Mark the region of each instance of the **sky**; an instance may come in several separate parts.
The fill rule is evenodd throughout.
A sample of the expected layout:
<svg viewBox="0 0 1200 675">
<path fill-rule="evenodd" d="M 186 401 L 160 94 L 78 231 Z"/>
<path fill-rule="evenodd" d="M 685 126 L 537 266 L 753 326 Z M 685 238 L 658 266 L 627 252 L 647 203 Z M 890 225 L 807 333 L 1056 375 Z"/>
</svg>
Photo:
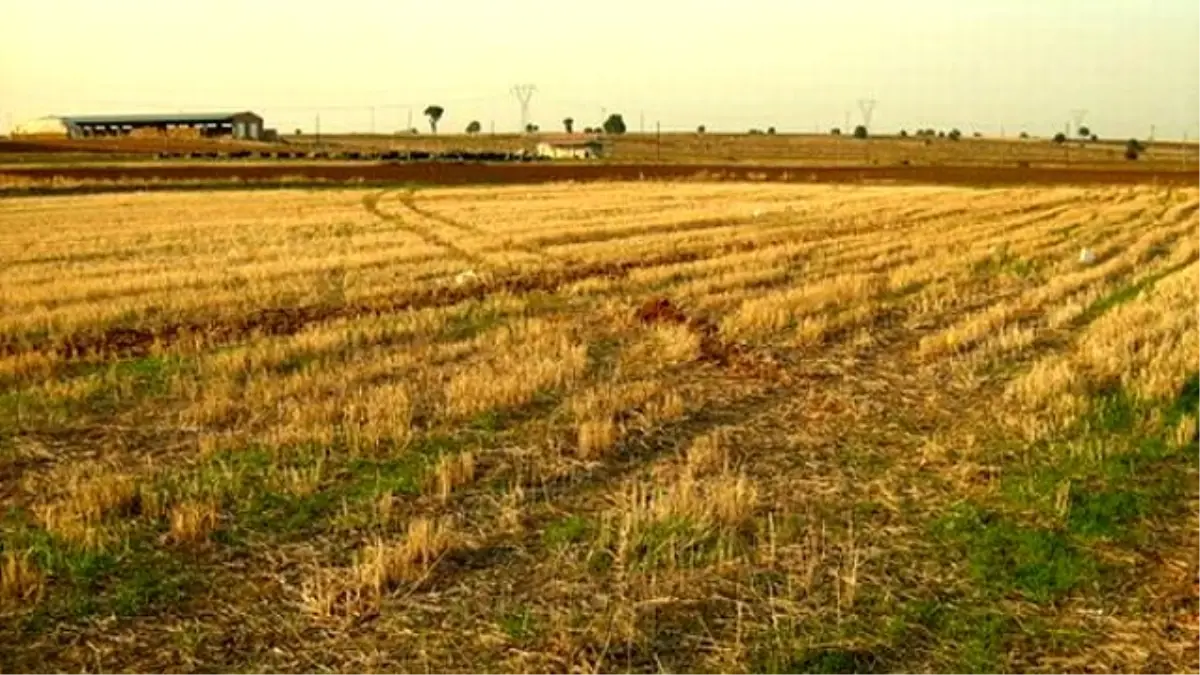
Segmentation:
<svg viewBox="0 0 1200 675">
<path fill-rule="evenodd" d="M 1065 128 L 1074 110 L 1086 110 L 1083 123 L 1101 136 L 1145 138 L 1153 124 L 1157 138 L 1200 137 L 1200 2 L 1185 0 L 597 0 L 587 3 L 558 0 L 206 0 L 21 0 L 5 4 L 0 29 L 0 131 L 31 117 L 62 114 L 253 110 L 282 132 L 323 130 L 394 132 L 412 125 L 427 129 L 422 110 L 432 103 L 446 108 L 440 128 L 459 132 L 473 119 L 499 132 L 518 129 L 521 117 L 512 85 L 532 82 L 531 120 L 544 129 L 559 128 L 567 115 L 580 127 L 599 124 L 606 113 L 621 112 L 630 130 L 689 130 L 703 123 L 712 131 L 775 127 L 781 132 L 809 132 L 862 123 L 859 99 L 876 100 L 870 127 L 879 132 L 930 127 L 968 132 L 1050 135 Z"/>
</svg>

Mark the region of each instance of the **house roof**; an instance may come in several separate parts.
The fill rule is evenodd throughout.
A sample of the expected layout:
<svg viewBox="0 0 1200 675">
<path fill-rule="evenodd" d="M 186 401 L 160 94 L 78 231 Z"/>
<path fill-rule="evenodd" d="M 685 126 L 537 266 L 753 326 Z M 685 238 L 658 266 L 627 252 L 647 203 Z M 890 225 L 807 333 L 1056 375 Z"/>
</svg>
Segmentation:
<svg viewBox="0 0 1200 675">
<path fill-rule="evenodd" d="M 197 123 L 218 123 L 229 122 L 238 117 L 250 116 L 261 119 L 258 115 L 248 111 L 239 112 L 207 113 L 149 114 L 105 115 L 65 115 L 61 117 L 65 122 L 75 124 L 142 124 Z"/>
</svg>

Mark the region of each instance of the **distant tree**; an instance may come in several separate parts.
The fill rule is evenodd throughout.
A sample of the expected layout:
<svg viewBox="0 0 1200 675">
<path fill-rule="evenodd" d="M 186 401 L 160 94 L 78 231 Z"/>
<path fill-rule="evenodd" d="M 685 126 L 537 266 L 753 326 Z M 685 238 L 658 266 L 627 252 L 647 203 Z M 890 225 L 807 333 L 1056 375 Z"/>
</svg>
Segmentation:
<svg viewBox="0 0 1200 675">
<path fill-rule="evenodd" d="M 535 133 L 540 129 L 537 124 L 531 123 L 527 123 L 525 128 L 525 132 L 530 134 Z"/>
<path fill-rule="evenodd" d="M 839 136 L 843 133 L 839 127 L 835 127 L 831 129 L 830 134 L 835 136 Z"/>
<path fill-rule="evenodd" d="M 1053 142 L 1057 144 L 1061 144 L 1065 143 L 1067 139 L 1066 134 L 1062 132 L 1057 132 L 1053 137 Z"/>
<path fill-rule="evenodd" d="M 853 133 L 854 138 L 859 139 L 866 139 L 868 136 L 868 128 L 864 125 L 859 125 L 854 128 Z"/>
<path fill-rule="evenodd" d="M 467 125 L 466 129 L 466 133 L 471 134 L 476 134 L 480 132 L 482 127 L 480 121 L 474 120 Z"/>
<path fill-rule="evenodd" d="M 1095 142 L 1099 141 L 1099 139 L 1098 135 L 1094 133 L 1090 135 L 1089 140 L 1093 142 Z"/>
<path fill-rule="evenodd" d="M 408 134 L 415 136 L 420 134 L 420 130 L 415 127 L 413 127 L 408 130 Z"/>
<path fill-rule="evenodd" d="M 1092 135 L 1090 129 L 1086 126 L 1080 126 L 1077 130 L 1077 135 L 1082 138 L 1088 138 Z"/>
<path fill-rule="evenodd" d="M 566 134 L 573 134 L 574 121 L 572 117 L 565 117 L 562 121 Z"/>
<path fill-rule="evenodd" d="M 748 130 L 748 134 L 751 135 L 762 135 L 763 131 L 757 128 L 752 128 Z"/>
<path fill-rule="evenodd" d="M 983 136 L 984 135 L 980 132 L 976 131 L 972 134 L 974 138 L 982 138 Z"/>
<path fill-rule="evenodd" d="M 907 130 L 903 129 L 902 128 L 899 132 L 899 136 L 902 138 L 907 138 L 908 134 Z"/>
<path fill-rule="evenodd" d="M 953 128 L 947 135 L 948 140 L 956 141 L 960 140 L 962 136 L 962 132 L 957 128 Z"/>
<path fill-rule="evenodd" d="M 936 134 L 938 138 L 945 138 L 946 136 L 946 132 L 942 130 L 938 130 Z"/>
<path fill-rule="evenodd" d="M 1025 131 L 1021 131 L 1019 134 L 1019 138 L 1022 139 L 1029 139 L 1029 133 Z"/>
<path fill-rule="evenodd" d="M 444 108 L 438 105 L 428 105 L 423 112 L 423 113 L 429 120 L 430 127 L 433 134 L 437 134 L 437 125 L 443 116 L 445 111 Z"/>
<path fill-rule="evenodd" d="M 775 135 L 776 133 L 776 129 L 774 126 L 770 126 L 767 130 L 767 134 L 770 135 Z"/>
<path fill-rule="evenodd" d="M 702 134 L 706 133 L 706 126 L 702 124 L 697 127 L 697 130 L 696 130 L 698 134 Z"/>
<path fill-rule="evenodd" d="M 1135 139 L 1130 139 L 1127 141 L 1124 155 L 1127 160 L 1137 160 L 1144 149 L 1143 145 Z"/>
<path fill-rule="evenodd" d="M 302 135 L 302 131 L 300 128 L 296 128 L 294 131 L 294 133 L 297 137 L 298 136 Z"/>
<path fill-rule="evenodd" d="M 624 134 L 626 131 L 626 125 L 621 114 L 617 113 L 609 114 L 607 119 L 603 123 L 602 128 L 605 133 L 612 134 Z"/>
</svg>

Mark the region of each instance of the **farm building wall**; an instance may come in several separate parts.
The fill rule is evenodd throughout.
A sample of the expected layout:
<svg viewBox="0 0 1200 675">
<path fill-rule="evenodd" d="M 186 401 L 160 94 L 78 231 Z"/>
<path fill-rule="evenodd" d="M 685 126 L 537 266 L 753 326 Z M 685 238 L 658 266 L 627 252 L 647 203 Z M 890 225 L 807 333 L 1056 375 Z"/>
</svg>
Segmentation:
<svg viewBox="0 0 1200 675">
<path fill-rule="evenodd" d="M 27 137 L 32 136 L 65 138 L 70 135 L 70 126 L 60 117 L 42 117 L 21 123 L 14 128 L 11 133 L 14 137 L 19 136 Z"/>
<path fill-rule="evenodd" d="M 557 159 L 587 159 L 599 156 L 599 147 L 595 144 L 578 144 L 562 145 L 542 142 L 537 145 L 537 154 L 541 156 Z"/>
</svg>

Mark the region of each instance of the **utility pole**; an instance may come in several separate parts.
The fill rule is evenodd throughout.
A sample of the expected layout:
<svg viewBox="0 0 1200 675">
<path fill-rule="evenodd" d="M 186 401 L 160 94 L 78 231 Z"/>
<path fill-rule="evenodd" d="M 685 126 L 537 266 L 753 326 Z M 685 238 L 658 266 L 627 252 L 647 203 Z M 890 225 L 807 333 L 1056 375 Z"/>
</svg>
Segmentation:
<svg viewBox="0 0 1200 675">
<path fill-rule="evenodd" d="M 530 123 L 529 114 L 529 105 L 533 94 L 537 89 L 535 84 L 517 84 L 512 87 L 511 92 L 517 99 L 520 105 L 520 132 L 523 133 Z"/>
<path fill-rule="evenodd" d="M 645 131 L 644 111 L 639 111 L 639 133 L 644 133 Z"/>
<path fill-rule="evenodd" d="M 494 120 L 490 120 L 492 121 L 489 121 L 489 125 L 490 135 L 494 136 L 495 134 L 495 127 Z"/>
<path fill-rule="evenodd" d="M 412 122 L 413 115 L 413 111 L 411 106 L 409 106 L 407 112 L 407 122 L 406 133 L 410 132 L 413 127 L 413 120 Z"/>
<path fill-rule="evenodd" d="M 318 112 L 315 117 L 315 129 L 316 143 L 319 147 L 321 141 L 320 136 L 320 115 Z"/>
<path fill-rule="evenodd" d="M 376 135 L 376 109 L 374 105 L 369 108 L 370 112 L 370 131 L 372 135 Z"/>
<path fill-rule="evenodd" d="M 655 125 L 656 131 L 656 161 L 661 161 L 661 133 L 660 122 L 656 121 Z"/>
<path fill-rule="evenodd" d="M 1156 126 L 1157 125 L 1151 124 L 1150 128 L 1149 141 L 1153 142 L 1155 138 Z"/>
</svg>

